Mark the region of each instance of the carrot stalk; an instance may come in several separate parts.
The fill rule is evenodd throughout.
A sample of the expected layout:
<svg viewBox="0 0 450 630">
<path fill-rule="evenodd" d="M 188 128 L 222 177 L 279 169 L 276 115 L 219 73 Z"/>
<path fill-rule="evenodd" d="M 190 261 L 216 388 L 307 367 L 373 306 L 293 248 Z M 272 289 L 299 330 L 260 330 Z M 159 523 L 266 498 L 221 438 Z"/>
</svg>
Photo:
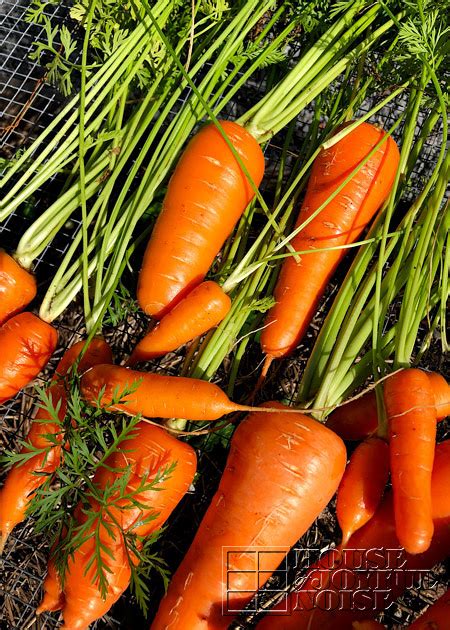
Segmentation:
<svg viewBox="0 0 450 630">
<path fill-rule="evenodd" d="M 163 356 L 206 332 L 221 322 L 230 310 L 231 300 L 215 282 L 206 281 L 196 287 L 170 311 L 160 321 L 136 346 L 126 364 L 128 366 L 132 366 L 141 361 L 146 361 Z"/>
<path fill-rule="evenodd" d="M 345 468 L 345 448 L 341 440 L 324 426 L 300 413 L 286 416 L 277 412 L 283 410 L 283 404 L 267 403 L 278 411 L 267 415 L 261 424 L 256 414 L 250 414 L 238 427 L 233 437 L 226 467 L 218 489 L 198 530 L 192 545 L 173 578 L 166 596 L 162 601 L 151 630 L 173 629 L 227 628 L 233 618 L 222 614 L 222 607 L 237 611 L 244 607 L 258 587 L 262 586 L 279 564 L 288 550 L 308 528 L 327 504 L 336 490 Z M 257 576 L 257 551 L 264 568 Z M 229 571 L 227 584 L 226 564 Z"/>
<path fill-rule="evenodd" d="M 23 310 L 34 298 L 37 290 L 35 277 L 24 269 L 10 256 L 4 250 L 0 250 L 0 325 L 12 316 Z"/>
</svg>

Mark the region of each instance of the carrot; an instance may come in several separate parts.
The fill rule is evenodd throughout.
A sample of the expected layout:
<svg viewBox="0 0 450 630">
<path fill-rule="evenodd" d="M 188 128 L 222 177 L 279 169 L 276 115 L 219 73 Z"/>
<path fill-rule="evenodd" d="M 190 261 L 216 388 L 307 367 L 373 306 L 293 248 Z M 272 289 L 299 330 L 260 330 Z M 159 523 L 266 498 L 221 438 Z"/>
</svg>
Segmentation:
<svg viewBox="0 0 450 630">
<path fill-rule="evenodd" d="M 171 310 L 162 319 L 137 345 L 127 362 L 127 366 L 132 366 L 138 362 L 150 360 L 165 355 L 206 332 L 221 322 L 230 310 L 231 304 L 230 298 L 225 294 L 217 283 L 210 281 L 206 281 L 196 287 Z"/>
<path fill-rule="evenodd" d="M 106 613 L 128 586 L 131 574 L 130 559 L 135 565 L 139 561 L 132 553 L 128 554 L 124 539 L 125 533 L 147 536 L 161 528 L 186 492 L 193 480 L 196 469 L 196 456 L 193 448 L 171 436 L 164 430 L 142 422 L 136 425 L 132 439 L 127 440 L 123 451 L 117 451 L 107 459 L 106 466 L 99 469 L 92 482 L 102 490 L 124 474 L 130 475 L 123 495 L 109 497 L 107 506 L 101 505 L 94 497 L 90 502 L 90 509 L 99 514 L 92 524 L 92 535 L 98 526 L 101 545 L 100 552 L 106 567 L 107 590 L 105 599 L 101 595 L 95 573 L 95 563 L 88 565 L 95 553 L 96 545 L 94 536 L 89 536 L 74 552 L 69 559 L 63 589 L 52 561 L 44 586 L 45 594 L 37 613 L 62 608 L 65 630 L 81 630 Z M 86 518 L 85 505 L 78 505 L 75 511 L 76 520 L 81 524 Z M 143 481 L 147 487 L 152 481 L 156 482 L 154 486 L 141 489 Z M 134 496 L 134 503 L 129 499 L 130 494 Z"/>
<path fill-rule="evenodd" d="M 60 444 L 61 438 L 61 427 L 56 424 L 53 417 L 46 409 L 38 408 L 35 418 L 27 437 L 25 441 L 37 449 L 45 449 L 45 452 L 37 453 L 22 464 L 16 464 L 10 469 L 0 492 L 0 553 L 12 529 L 25 518 L 26 510 L 36 490 L 43 484 L 47 477 L 55 471 L 59 464 L 61 452 Z M 59 363 L 47 393 L 51 397 L 54 408 L 59 402 L 58 417 L 62 423 L 66 414 L 66 392 L 64 384 L 64 378 L 79 356 L 85 345 L 85 341 L 80 341 L 67 350 Z M 99 362 L 112 361 L 112 351 L 106 342 L 99 338 L 94 338 L 90 343 L 78 366 L 78 371 L 82 372 Z M 22 453 L 30 452 L 30 448 L 25 446 L 21 449 Z"/>
<path fill-rule="evenodd" d="M 351 457 L 338 490 L 336 508 L 337 518 L 343 534 L 341 545 L 346 546 L 351 535 L 370 520 L 375 513 L 381 500 L 389 475 L 389 448 L 387 443 L 380 438 L 374 437 L 363 442 L 356 448 Z"/>
<path fill-rule="evenodd" d="M 298 263 L 293 257 L 288 257 L 282 267 L 274 294 L 276 303 L 269 311 L 261 337 L 262 350 L 267 356 L 263 372 L 266 372 L 272 360 L 286 356 L 294 350 L 302 338 L 316 310 L 317 304 L 336 268 L 345 255 L 346 249 L 319 251 L 324 248 L 336 247 L 355 242 L 388 196 L 392 186 L 399 161 L 399 150 L 390 136 L 375 152 L 348 183 L 344 187 L 304 229 L 291 240 L 291 244 L 296 251 L 309 250 L 319 250 L 314 253 L 304 255 Z M 305 197 L 297 220 L 296 227 L 311 217 L 348 176 L 369 154 L 385 135 L 381 129 L 367 123 L 363 123 L 331 147 L 320 152 L 313 165 Z"/>
<path fill-rule="evenodd" d="M 326 426 L 333 430 L 344 440 L 355 441 L 361 440 L 376 433 L 378 426 L 376 395 L 374 390 L 371 390 L 362 396 L 348 403 L 344 403 L 333 411 L 327 419 Z M 438 421 L 445 419 L 450 413 L 450 387 L 443 376 L 434 372 L 423 372 L 428 376 L 433 390 L 436 412 Z"/>
<path fill-rule="evenodd" d="M 215 420 L 229 413 L 249 410 L 249 407 L 231 402 L 227 396 L 217 385 L 197 379 L 146 373 L 128 369 L 124 367 L 104 365 L 94 367 L 83 376 L 81 383 L 82 394 L 89 403 L 96 405 L 103 389 L 100 407 L 120 411 L 130 415 L 141 414 L 145 417 L 170 418 L 174 417 L 200 421 Z M 132 387 L 133 392 L 122 397 L 121 392 Z M 117 404 L 118 396 L 123 402 Z"/>
<path fill-rule="evenodd" d="M 21 389 L 34 379 L 48 362 L 56 346 L 58 334 L 54 328 L 31 313 L 25 312 L 10 318 L 0 329 L 0 404 L 10 399 Z"/>
<path fill-rule="evenodd" d="M 169 183 L 162 209 L 154 228 L 144 256 L 143 264 L 139 277 L 137 296 L 142 310 L 158 320 L 197 285 L 202 281 L 216 256 L 254 195 L 254 191 L 227 143 L 214 124 L 204 126 L 192 139 L 180 159 Z M 234 122 L 220 121 L 221 126 L 241 159 L 256 186 L 260 184 L 264 171 L 264 156 L 257 142 L 250 133 Z"/>
<path fill-rule="evenodd" d="M 395 518 L 398 538 L 403 547 L 410 553 L 420 553 L 425 551 L 430 544 L 433 533 L 433 526 L 431 500 L 431 477 L 434 457 L 436 436 L 436 414 L 434 396 L 430 380 L 424 372 L 416 369 L 407 369 L 392 375 L 384 384 L 384 400 L 388 422 L 390 450 L 390 465 L 394 499 Z"/>
<path fill-rule="evenodd" d="M 0 249 L 0 326 L 8 319 L 23 310 L 34 298 L 37 292 L 36 281 L 33 275 L 24 269 L 10 256 L 5 251 Z"/>
<path fill-rule="evenodd" d="M 353 621 L 378 616 L 422 575 L 450 555 L 450 495 L 448 491 L 450 480 L 450 439 L 436 446 L 432 480 L 432 497 L 434 528 L 434 535 L 429 549 L 421 554 L 410 555 L 401 548 L 396 532 L 392 492 L 387 492 L 380 507 L 372 519 L 351 537 L 345 549 L 331 551 L 310 568 L 307 576 L 291 594 L 271 611 L 258 625 L 258 630 L 351 630 Z M 287 609 L 289 614 L 278 615 Z"/>
<path fill-rule="evenodd" d="M 412 623 L 409 627 L 410 630 L 448 630 L 450 623 L 450 588 L 433 604 Z"/>
<path fill-rule="evenodd" d="M 386 630 L 386 627 L 382 624 L 374 620 L 365 620 L 361 621 L 354 621 L 352 625 L 352 630 Z"/>
<path fill-rule="evenodd" d="M 334 494 L 344 471 L 346 460 L 345 448 L 340 438 L 316 421 L 299 413 L 287 415 L 273 411 L 261 422 L 257 414 L 251 414 L 242 422 L 234 433 L 224 475 L 188 552 L 174 576 L 152 626 L 152 630 L 179 629 L 227 628 L 233 619 L 222 611 L 222 606 L 234 611 L 243 608 L 257 588 L 263 585 L 280 563 L 289 549 L 310 526 Z M 283 410 L 283 405 L 276 403 L 266 403 L 272 408 Z M 256 570 L 258 566 L 262 569 L 258 575 Z"/>
</svg>

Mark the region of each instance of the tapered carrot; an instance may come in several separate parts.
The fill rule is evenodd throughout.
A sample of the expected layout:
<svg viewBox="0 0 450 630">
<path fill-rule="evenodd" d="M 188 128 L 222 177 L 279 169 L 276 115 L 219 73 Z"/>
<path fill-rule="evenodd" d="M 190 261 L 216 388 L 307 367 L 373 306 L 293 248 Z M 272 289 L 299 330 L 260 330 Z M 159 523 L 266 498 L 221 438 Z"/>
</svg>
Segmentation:
<svg viewBox="0 0 450 630">
<path fill-rule="evenodd" d="M 343 534 L 341 545 L 345 548 L 351 535 L 370 520 L 375 513 L 381 500 L 389 475 L 389 446 L 382 438 L 372 437 L 363 442 L 356 448 L 351 457 L 338 490 L 336 509 L 337 518 Z"/>
<path fill-rule="evenodd" d="M 267 356 L 265 370 L 266 372 L 272 359 L 284 357 L 294 350 L 303 336 L 316 310 L 317 304 L 337 266 L 346 253 L 346 249 L 319 251 L 325 248 L 339 247 L 356 241 L 388 196 L 394 180 L 399 161 L 399 150 L 390 136 L 375 152 L 338 194 L 310 222 L 304 229 L 291 240 L 291 244 L 296 251 L 319 250 L 300 257 L 300 262 L 289 256 L 282 267 L 274 294 L 276 303 L 269 312 L 261 337 L 262 350 Z M 329 148 L 320 152 L 313 165 L 305 197 L 297 220 L 296 227 L 311 217 L 377 145 L 385 135 L 382 130 L 368 123 L 362 123 L 345 137 Z"/>
<path fill-rule="evenodd" d="M 48 610 L 62 609 L 65 630 L 81 630 L 87 628 L 89 624 L 104 615 L 127 588 L 130 580 L 130 559 L 126 550 L 123 537 L 126 532 L 145 537 L 161 528 L 190 486 L 196 470 L 196 456 L 192 447 L 175 439 L 162 429 L 141 422 L 136 426 L 133 437 L 127 441 L 123 451 L 117 451 L 107 459 L 107 467 L 99 469 L 92 482 L 100 488 L 104 488 L 126 472 L 130 474 L 124 494 L 109 498 L 107 505 L 100 505 L 94 498 L 90 502 L 90 509 L 98 513 L 98 520 L 93 521 L 92 532 L 97 525 L 102 546 L 100 550 L 103 561 L 108 569 L 106 573 L 107 585 L 106 598 L 102 597 L 95 575 L 95 564 L 89 566 L 96 549 L 94 536 L 89 537 L 74 553 L 69 560 L 63 590 L 52 561 L 44 586 L 45 592 L 43 601 L 38 609 L 38 613 Z M 86 506 L 79 505 L 75 512 L 78 523 L 86 519 Z M 122 495 L 134 496 L 134 504 L 128 499 L 120 499 Z M 148 487 L 138 492 L 144 480 Z M 131 561 L 136 564 L 139 560 L 131 554 Z M 152 488 L 148 486 L 153 480 L 155 484 Z"/>
<path fill-rule="evenodd" d="M 0 553 L 12 529 L 25 518 L 26 510 L 35 492 L 56 469 L 60 462 L 61 450 L 60 444 L 62 436 L 60 427 L 46 409 L 38 408 L 35 418 L 25 441 L 36 449 L 44 449 L 21 464 L 14 465 L 7 474 L 3 487 L 0 491 Z M 66 390 L 64 379 L 69 369 L 74 365 L 85 345 L 85 340 L 76 343 L 66 352 L 59 363 L 47 393 L 56 409 L 59 403 L 58 418 L 62 422 L 66 414 Z M 94 338 L 90 343 L 78 365 L 78 371 L 82 372 L 100 362 L 112 361 L 112 353 L 108 344 L 100 338 Z M 30 447 L 24 446 L 20 452 L 24 453 L 31 452 Z"/>
<path fill-rule="evenodd" d="M 353 621 L 374 617 L 384 610 L 427 571 L 450 555 L 450 494 L 448 490 L 450 479 L 450 439 L 436 446 L 432 480 L 432 494 L 433 518 L 435 531 L 430 547 L 425 553 L 412 555 L 402 549 L 396 534 L 392 492 L 387 492 L 380 507 L 373 518 L 350 538 L 347 548 L 329 552 L 311 567 L 306 577 L 286 599 L 272 609 L 274 614 L 268 614 L 257 626 L 258 630 L 351 630 Z M 279 614 L 287 608 L 288 614 Z"/>
<path fill-rule="evenodd" d="M 392 375 L 384 384 L 384 400 L 388 422 L 390 450 L 390 465 L 393 490 L 397 534 L 400 542 L 409 553 L 422 553 L 429 547 L 433 533 L 433 527 L 431 501 L 431 477 L 435 450 L 436 430 L 436 414 L 434 396 L 430 380 L 423 371 L 415 369 L 407 369 Z"/>
<path fill-rule="evenodd" d="M 377 407 L 375 391 L 371 390 L 362 396 L 348 403 L 343 404 L 330 414 L 327 420 L 326 425 L 337 433 L 343 440 L 361 440 L 376 433 L 378 426 Z M 435 372 L 424 372 L 429 379 L 433 390 L 436 413 L 438 422 L 444 419 L 450 414 L 450 386 L 442 375 Z"/>
<path fill-rule="evenodd" d="M 191 630 L 228 628 L 233 616 L 222 614 L 223 609 L 238 610 L 244 607 L 258 587 L 264 584 L 283 559 L 286 552 L 310 526 L 334 494 L 344 471 L 346 459 L 345 448 L 341 439 L 321 424 L 299 413 L 286 415 L 278 412 L 267 414 L 262 423 L 257 414 L 250 414 L 239 426 L 233 436 L 225 470 L 218 489 L 205 515 L 189 550 L 174 576 L 151 629 Z M 272 408 L 284 409 L 279 403 L 266 403 Z"/>
<path fill-rule="evenodd" d="M 447 630 L 450 626 L 450 588 L 433 604 L 410 625 L 407 627 L 411 630 Z"/>
<path fill-rule="evenodd" d="M 10 317 L 20 312 L 33 300 L 36 295 L 37 288 L 34 276 L 24 269 L 10 256 L 5 251 L 0 249 L 0 326 Z"/>
<path fill-rule="evenodd" d="M 19 391 L 36 377 L 49 360 L 55 349 L 58 336 L 54 328 L 31 313 L 25 312 L 10 318 L 0 329 L 0 404 L 11 398 Z"/>
<path fill-rule="evenodd" d="M 165 355 L 211 329 L 222 321 L 229 311 L 231 306 L 231 300 L 222 290 L 218 284 L 212 281 L 205 281 L 190 292 L 170 311 L 160 321 L 137 345 L 127 362 L 127 366 L 132 366 L 141 361 L 147 361 Z"/>
<path fill-rule="evenodd" d="M 192 139 L 180 159 L 169 183 L 161 212 L 158 218 L 146 250 L 139 278 L 137 295 L 141 309 L 158 320 L 197 285 L 202 281 L 216 256 L 254 195 L 254 190 L 228 145 L 214 124 L 204 126 Z M 257 142 L 250 133 L 234 122 L 220 120 L 220 124 L 246 168 L 256 186 L 260 184 L 264 171 L 264 156 Z"/>
</svg>

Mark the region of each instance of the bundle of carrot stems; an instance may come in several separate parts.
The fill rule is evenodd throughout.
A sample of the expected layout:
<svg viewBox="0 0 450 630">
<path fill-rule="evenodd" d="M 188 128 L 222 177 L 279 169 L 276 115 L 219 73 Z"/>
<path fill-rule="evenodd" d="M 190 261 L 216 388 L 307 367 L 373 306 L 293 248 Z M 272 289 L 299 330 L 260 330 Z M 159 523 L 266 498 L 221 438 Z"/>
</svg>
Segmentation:
<svg viewBox="0 0 450 630">
<path fill-rule="evenodd" d="M 93 55 L 104 2 L 92 0 L 81 7 L 84 34 L 79 71 L 80 88 L 46 129 L 6 169 L 1 182 L 0 222 L 29 203 L 41 188 L 64 176 L 61 193 L 23 233 L 12 259 L 5 254 L 4 274 L 16 275 L 11 287 L 28 282 L 29 294 L 6 299 L 0 333 L 6 351 L 0 363 L 0 397 L 5 402 L 35 378 L 56 348 L 53 324 L 81 294 L 87 336 L 65 353 L 48 388 L 39 390 L 40 404 L 28 436 L 2 458 L 9 468 L 0 496 L 0 547 L 3 551 L 13 528 L 30 515 L 49 541 L 50 560 L 39 612 L 62 610 L 65 628 L 82 629 L 106 613 L 130 584 L 145 614 L 149 606 L 148 569 L 157 569 L 167 588 L 169 577 L 166 562 L 155 553 L 163 526 L 196 479 L 196 449 L 201 453 L 212 431 L 232 438 L 225 472 L 190 548 L 171 581 L 151 628 L 225 628 L 278 567 L 282 556 L 274 555 L 257 581 L 242 576 L 227 597 L 221 555 L 227 548 L 292 548 L 337 493 L 337 519 L 343 535 L 338 549 L 401 548 L 410 566 L 428 569 L 450 554 L 450 505 L 442 490 L 450 479 L 446 441 L 436 447 L 436 427 L 450 412 L 450 389 L 443 376 L 422 369 L 430 347 L 440 341 L 443 355 L 449 350 L 446 334 L 450 215 L 445 197 L 449 177 L 447 104 L 441 80 L 447 54 L 445 21 L 429 3 L 359 2 L 349 3 L 220 2 L 130 1 L 114 44 Z M 101 330 L 126 268 L 138 272 L 138 306 L 156 323 L 134 349 L 124 366 L 116 365 Z M 326 313 L 298 383 L 292 384 L 293 398 L 256 405 L 301 345 L 332 277 L 344 258 L 352 259 Z M 371 603 L 366 608 L 344 607 L 336 617 L 321 606 L 300 606 L 291 617 L 268 616 L 261 628 L 352 628 L 384 611 Z M 77 216 L 82 222 L 40 302 L 39 316 L 21 312 L 37 293 L 31 268 L 66 223 Z M 157 373 L 152 362 L 188 343 L 178 377 Z M 234 121 L 228 121 L 234 100 L 239 102 L 264 74 L 263 95 Z M 421 180 L 416 175 L 427 154 L 431 136 L 437 144 L 436 161 Z M 234 554 L 227 569 L 246 576 L 251 553 Z M 273 147 L 278 140 L 280 158 L 260 188 Z M 307 133 L 299 140 L 298 123 L 306 109 L 313 113 Z M 387 129 L 372 122 L 393 108 L 396 113 Z M 326 591 L 332 579 L 334 559 L 317 591 Z M 251 382 L 244 401 L 233 403 L 243 381 Z M 31 367 L 27 335 L 41 352 Z M 345 441 L 360 441 L 348 464 Z M 245 375 L 247 357 L 253 358 L 254 379 Z M 26 361 L 28 365 L 19 376 L 10 366 Z"/>
</svg>

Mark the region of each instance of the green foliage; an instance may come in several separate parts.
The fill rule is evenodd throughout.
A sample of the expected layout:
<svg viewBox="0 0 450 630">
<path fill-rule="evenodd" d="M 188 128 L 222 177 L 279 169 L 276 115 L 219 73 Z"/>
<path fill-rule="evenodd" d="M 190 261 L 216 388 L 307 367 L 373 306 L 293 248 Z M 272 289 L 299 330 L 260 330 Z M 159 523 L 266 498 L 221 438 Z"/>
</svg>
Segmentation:
<svg viewBox="0 0 450 630">
<path fill-rule="evenodd" d="M 113 295 L 112 300 L 108 307 L 103 320 L 103 324 L 106 326 L 111 326 L 115 327 L 127 319 L 131 315 L 139 311 L 139 307 L 136 300 L 131 296 L 130 292 L 121 281 Z"/>
</svg>

